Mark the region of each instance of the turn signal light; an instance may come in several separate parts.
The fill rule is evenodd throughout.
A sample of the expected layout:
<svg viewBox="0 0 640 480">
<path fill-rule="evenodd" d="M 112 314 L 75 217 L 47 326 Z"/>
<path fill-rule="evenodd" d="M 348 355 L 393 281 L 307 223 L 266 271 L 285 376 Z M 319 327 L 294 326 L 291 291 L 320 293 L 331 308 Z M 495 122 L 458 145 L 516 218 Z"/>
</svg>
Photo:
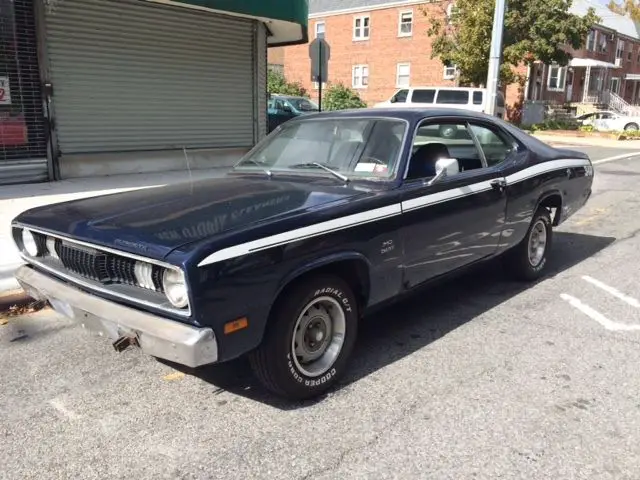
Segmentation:
<svg viewBox="0 0 640 480">
<path fill-rule="evenodd" d="M 229 322 L 224 325 L 224 334 L 227 335 L 246 328 L 248 327 L 248 319 L 245 317 L 243 317 L 230 322 Z"/>
</svg>

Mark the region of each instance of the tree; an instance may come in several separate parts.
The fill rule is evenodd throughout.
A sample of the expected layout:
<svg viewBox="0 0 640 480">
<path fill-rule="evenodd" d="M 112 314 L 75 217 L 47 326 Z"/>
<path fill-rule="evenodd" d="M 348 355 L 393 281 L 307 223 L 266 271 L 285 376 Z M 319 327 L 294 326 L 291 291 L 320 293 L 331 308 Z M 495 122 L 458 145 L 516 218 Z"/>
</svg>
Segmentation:
<svg viewBox="0 0 640 480">
<path fill-rule="evenodd" d="M 367 104 L 360 99 L 358 93 L 341 83 L 337 83 L 328 86 L 323 98 L 322 109 L 325 110 L 339 110 L 361 108 L 367 107 Z"/>
<path fill-rule="evenodd" d="M 577 49 L 583 45 L 590 28 L 599 20 L 592 7 L 583 18 L 569 13 L 572 0 L 509 0 L 504 24 L 503 39 L 503 55 L 501 67 L 501 80 L 505 85 L 519 80 L 512 68 L 522 64 L 529 65 L 538 60 L 548 64 L 556 62 L 564 67 L 572 59 L 565 46 Z M 480 86 L 486 83 L 490 51 L 495 0 L 455 0 L 455 7 L 450 10 L 442 8 L 443 2 L 436 0 L 440 7 L 433 5 L 422 10 L 432 22 L 427 34 L 433 39 L 431 58 L 439 57 L 444 65 L 457 65 L 460 83 Z"/>
<path fill-rule="evenodd" d="M 279 94 L 306 97 L 307 93 L 306 89 L 298 82 L 288 82 L 282 73 L 269 69 L 267 81 L 267 91 L 271 94 Z"/>
<path fill-rule="evenodd" d="M 631 19 L 635 22 L 640 22 L 640 3 L 636 0 L 623 0 L 619 3 L 614 0 L 611 0 L 607 7 L 614 12 L 623 15 L 629 15 Z"/>
</svg>

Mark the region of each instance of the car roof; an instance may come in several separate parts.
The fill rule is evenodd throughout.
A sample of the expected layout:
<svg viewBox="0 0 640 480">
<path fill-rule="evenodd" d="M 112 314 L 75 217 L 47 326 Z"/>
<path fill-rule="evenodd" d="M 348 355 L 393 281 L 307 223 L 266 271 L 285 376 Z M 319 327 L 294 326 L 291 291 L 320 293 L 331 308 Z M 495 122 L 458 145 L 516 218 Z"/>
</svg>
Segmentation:
<svg viewBox="0 0 640 480">
<path fill-rule="evenodd" d="M 308 115 L 303 119 L 298 119 L 295 121 L 305 120 L 309 120 L 313 118 L 336 118 L 349 117 L 364 118 L 383 117 L 415 121 L 426 118 L 433 117 L 454 117 L 496 121 L 497 117 L 480 112 L 465 109 L 449 107 L 428 107 L 422 108 L 408 107 L 404 108 L 400 107 L 395 107 L 391 108 L 371 108 L 353 109 L 334 111 L 325 111 Z"/>
</svg>

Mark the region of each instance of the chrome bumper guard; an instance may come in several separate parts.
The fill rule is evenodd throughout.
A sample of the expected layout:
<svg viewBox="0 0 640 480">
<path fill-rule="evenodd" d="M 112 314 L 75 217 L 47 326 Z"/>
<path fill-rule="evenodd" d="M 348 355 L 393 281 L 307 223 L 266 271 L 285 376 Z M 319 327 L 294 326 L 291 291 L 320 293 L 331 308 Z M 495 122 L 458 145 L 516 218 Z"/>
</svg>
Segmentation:
<svg viewBox="0 0 640 480">
<path fill-rule="evenodd" d="M 37 300 L 48 301 L 57 312 L 77 322 L 89 330 L 110 338 L 115 342 L 123 338 L 133 338 L 144 353 L 193 368 L 217 362 L 218 353 L 216 338 L 211 328 L 200 328 L 185 324 L 118 304 L 84 292 L 68 284 L 51 277 L 26 265 L 19 268 L 14 275 L 27 294 Z"/>
</svg>

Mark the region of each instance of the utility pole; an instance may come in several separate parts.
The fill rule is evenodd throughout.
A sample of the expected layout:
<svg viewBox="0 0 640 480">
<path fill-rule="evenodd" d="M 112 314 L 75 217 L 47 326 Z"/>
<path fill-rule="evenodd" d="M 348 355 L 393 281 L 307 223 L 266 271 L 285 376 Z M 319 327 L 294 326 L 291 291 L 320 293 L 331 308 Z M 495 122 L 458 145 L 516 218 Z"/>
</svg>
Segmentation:
<svg viewBox="0 0 640 480">
<path fill-rule="evenodd" d="M 506 0 L 496 0 L 494 14 L 491 45 L 489 62 L 487 79 L 488 101 L 486 114 L 495 115 L 498 84 L 499 80 L 503 33 L 505 12 L 506 4 Z"/>
</svg>

